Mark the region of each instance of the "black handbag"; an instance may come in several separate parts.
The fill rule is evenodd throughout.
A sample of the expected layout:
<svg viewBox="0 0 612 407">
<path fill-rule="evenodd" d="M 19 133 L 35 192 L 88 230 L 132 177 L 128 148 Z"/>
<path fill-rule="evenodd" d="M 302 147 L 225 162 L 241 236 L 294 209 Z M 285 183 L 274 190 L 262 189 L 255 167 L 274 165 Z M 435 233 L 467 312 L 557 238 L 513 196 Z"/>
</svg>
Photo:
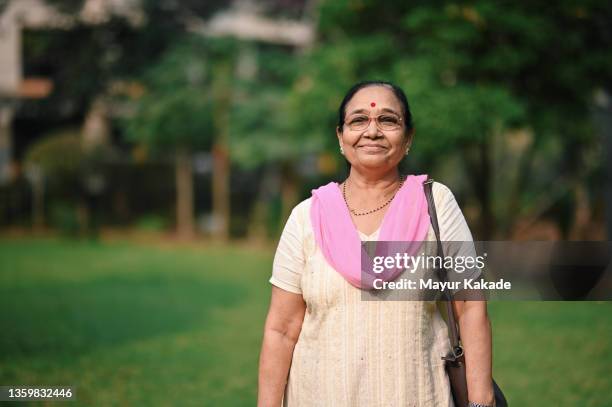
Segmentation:
<svg viewBox="0 0 612 407">
<path fill-rule="evenodd" d="M 449 336 L 450 350 L 448 354 L 442 357 L 445 362 L 445 368 L 448 375 L 455 406 L 464 407 L 468 406 L 468 396 L 464 354 L 460 339 L 460 334 L 458 325 L 453 310 L 452 303 L 452 299 L 448 291 L 444 289 L 444 306 Z M 433 179 L 429 178 L 423 183 L 424 190 L 427 200 L 429 213 L 433 230 L 436 235 L 438 255 L 444 257 L 443 247 L 440 240 L 440 234 L 435 204 L 432 191 Z M 494 379 L 493 384 L 496 407 L 507 407 L 507 402 L 503 393 Z M 437 270 L 439 280 L 445 282 L 447 270 L 444 268 Z"/>
</svg>

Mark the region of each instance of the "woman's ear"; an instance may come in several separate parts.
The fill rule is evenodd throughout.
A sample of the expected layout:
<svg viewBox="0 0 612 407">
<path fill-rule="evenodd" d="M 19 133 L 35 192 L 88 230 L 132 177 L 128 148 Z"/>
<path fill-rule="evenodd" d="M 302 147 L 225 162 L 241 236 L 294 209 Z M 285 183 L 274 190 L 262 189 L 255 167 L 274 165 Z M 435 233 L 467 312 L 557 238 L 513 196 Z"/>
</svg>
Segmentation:
<svg viewBox="0 0 612 407">
<path fill-rule="evenodd" d="M 406 136 L 406 146 L 408 149 L 411 148 L 412 143 L 416 132 L 414 128 L 407 131 Z"/>
</svg>

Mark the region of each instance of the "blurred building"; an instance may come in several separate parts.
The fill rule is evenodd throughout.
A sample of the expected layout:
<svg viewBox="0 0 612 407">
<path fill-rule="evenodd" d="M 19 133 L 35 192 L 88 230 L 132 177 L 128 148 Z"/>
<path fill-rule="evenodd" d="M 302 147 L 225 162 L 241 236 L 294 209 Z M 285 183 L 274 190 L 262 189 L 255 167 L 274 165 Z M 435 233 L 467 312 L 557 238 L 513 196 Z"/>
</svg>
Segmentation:
<svg viewBox="0 0 612 407">
<path fill-rule="evenodd" d="M 42 0 L 9 0 L 0 11 L 0 177 L 0 185 L 8 182 L 15 176 L 13 146 L 12 121 L 19 102 L 25 99 L 37 99 L 46 97 L 51 93 L 54 79 L 41 77 L 24 77 L 22 35 L 24 30 L 48 30 L 53 28 L 68 30 L 77 23 L 86 24 L 100 24 L 108 20 L 111 15 L 120 15 L 134 24 L 140 24 L 143 18 L 139 8 L 139 0 L 85 0 L 79 13 L 69 14 L 60 12 Z M 99 122 L 95 117 L 87 120 L 93 122 L 96 130 L 100 127 Z M 95 108 L 99 110 L 99 103 Z"/>
<path fill-rule="evenodd" d="M 12 121 L 19 102 L 25 99 L 43 98 L 49 95 L 53 87 L 53 78 L 23 77 L 24 68 L 22 57 L 22 30 L 52 29 L 54 28 L 68 30 L 77 23 L 94 25 L 104 23 L 113 15 L 122 16 L 135 25 L 142 24 L 144 18 L 139 7 L 140 0 L 84 0 L 81 10 L 75 14 L 61 13 L 42 0 L 9 0 L 0 12 L 0 184 L 8 182 L 14 175 Z M 296 1 L 268 1 L 258 2 L 247 0 L 228 2 L 229 8 L 223 10 L 207 21 L 191 16 L 184 21 L 187 30 L 207 36 L 227 36 L 235 38 L 296 47 L 308 47 L 314 39 L 314 29 L 311 19 L 303 18 L 299 20 L 266 16 L 265 12 L 285 7 L 298 11 L 305 17 L 315 2 L 302 0 Z M 101 134 L 99 130 L 105 127 L 103 121 L 104 105 L 95 102 L 93 111 L 86 115 L 85 134 L 90 134 L 87 128 L 92 128 L 93 133 Z M 242 71 L 248 74 L 249 66 L 244 66 Z M 248 65 L 249 56 L 245 55 L 244 62 Z"/>
<path fill-rule="evenodd" d="M 76 40 L 86 29 L 99 27 L 117 17 L 137 29 L 147 22 L 147 14 L 140 8 L 141 0 L 83 0 L 82 4 L 75 2 L 54 2 L 42 0 L 9 0 L 0 7 L 0 187 L 4 204 L 0 202 L 0 213 L 7 205 L 21 208 L 16 212 L 27 213 L 30 198 L 12 199 L 16 179 L 26 190 L 44 182 L 30 179 L 33 172 L 22 170 L 25 153 L 41 137 L 57 129 L 74 128 L 85 145 L 124 143 L 116 133 L 115 117 L 127 114 L 125 109 L 117 104 L 110 105 L 104 92 L 84 100 L 68 101 L 61 96 L 66 88 L 66 78 L 55 75 L 55 66 L 74 63 L 64 58 L 71 56 L 70 50 L 54 61 L 45 56 L 45 61 L 31 59 L 32 36 L 38 41 L 45 41 L 58 33 L 66 39 L 62 44 L 69 43 L 73 35 Z M 237 0 L 219 3 L 217 12 L 206 15 L 190 12 L 189 8 L 208 7 L 195 1 L 174 4 L 185 8 L 186 13 L 175 13 L 184 31 L 207 37 L 230 37 L 247 42 L 296 50 L 306 49 L 313 43 L 315 35 L 314 0 Z M 256 47 L 244 46 L 238 57 L 239 62 L 235 75 L 250 79 L 258 73 Z M 40 116 L 42 110 L 37 106 L 53 107 Z M 10 219 L 15 210 L 4 211 Z M 56 9 L 52 5 L 62 5 L 67 8 Z M 114 81 L 105 85 L 112 90 Z M 24 183 L 23 175 L 27 175 L 28 183 Z M 199 157 L 210 152 L 199 152 Z"/>
</svg>

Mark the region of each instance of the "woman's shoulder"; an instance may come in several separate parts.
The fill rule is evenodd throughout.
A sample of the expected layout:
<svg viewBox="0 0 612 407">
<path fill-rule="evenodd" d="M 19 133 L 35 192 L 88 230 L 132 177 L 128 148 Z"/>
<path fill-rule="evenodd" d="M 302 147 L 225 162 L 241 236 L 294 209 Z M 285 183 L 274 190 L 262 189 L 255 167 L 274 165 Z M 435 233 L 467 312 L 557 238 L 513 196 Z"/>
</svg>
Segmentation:
<svg viewBox="0 0 612 407">
<path fill-rule="evenodd" d="M 293 208 L 289 217 L 294 219 L 297 223 L 302 224 L 308 220 L 310 215 L 310 209 L 311 205 L 312 197 L 308 197 L 297 204 Z"/>
<path fill-rule="evenodd" d="M 307 198 L 298 203 L 293 209 L 295 211 L 301 212 L 305 212 L 309 211 L 311 204 L 312 200 L 312 196 L 311 196 Z"/>
<path fill-rule="evenodd" d="M 469 227 L 453 193 L 449 187 L 442 183 L 434 182 L 433 187 L 433 192 L 439 224 L 440 224 L 441 238 L 444 241 L 472 241 L 473 239 Z"/>
<path fill-rule="evenodd" d="M 332 190 L 338 188 L 338 184 L 334 182 L 330 182 L 312 190 L 312 194 L 308 198 L 304 199 L 294 206 L 291 212 L 289 219 L 294 222 L 303 224 L 307 221 L 309 224 L 311 205 L 312 207 L 313 196 L 319 194 L 328 194 L 332 192 Z"/>
<path fill-rule="evenodd" d="M 454 198 L 454 196 L 452 192 L 449 187 L 442 183 L 437 181 L 434 181 L 432 188 L 432 192 L 434 197 L 434 200 L 440 202 L 440 201 L 444 201 L 450 198 Z"/>
</svg>

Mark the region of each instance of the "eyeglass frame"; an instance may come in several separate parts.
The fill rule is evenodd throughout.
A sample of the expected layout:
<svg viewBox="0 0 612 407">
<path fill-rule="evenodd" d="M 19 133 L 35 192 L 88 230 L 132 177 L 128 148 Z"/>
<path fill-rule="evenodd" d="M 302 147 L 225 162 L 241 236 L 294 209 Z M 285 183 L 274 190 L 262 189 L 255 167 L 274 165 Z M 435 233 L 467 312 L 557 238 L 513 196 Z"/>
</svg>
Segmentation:
<svg viewBox="0 0 612 407">
<path fill-rule="evenodd" d="M 364 113 L 355 113 L 349 117 L 360 116 L 368 117 L 368 121 L 366 126 L 362 129 L 352 129 L 347 121 L 347 117 L 343 123 L 345 125 L 352 131 L 362 131 L 368 129 L 373 118 L 374 119 L 377 129 L 384 131 L 393 131 L 401 129 L 402 127 L 403 118 L 395 112 L 391 111 L 386 111 L 374 116 L 369 115 Z M 397 117 L 399 121 L 400 126 L 396 129 L 383 129 L 380 124 L 378 118 L 386 114 L 387 115 L 392 115 Z"/>
</svg>

